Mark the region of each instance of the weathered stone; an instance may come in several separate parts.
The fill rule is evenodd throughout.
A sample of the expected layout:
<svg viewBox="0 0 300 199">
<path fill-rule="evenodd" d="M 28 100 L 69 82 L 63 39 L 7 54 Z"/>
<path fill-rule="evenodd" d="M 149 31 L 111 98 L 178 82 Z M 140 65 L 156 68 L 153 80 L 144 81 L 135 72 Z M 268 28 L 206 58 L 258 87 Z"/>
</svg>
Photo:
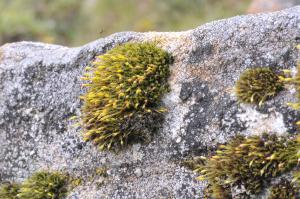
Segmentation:
<svg viewBox="0 0 300 199">
<path fill-rule="evenodd" d="M 205 182 L 195 181 L 196 174 L 180 165 L 181 161 L 194 155 L 204 154 L 208 150 L 213 148 L 219 143 L 223 143 L 238 133 L 246 135 L 259 134 L 264 131 L 282 134 L 295 132 L 295 122 L 299 116 L 299 112 L 291 110 L 285 103 L 296 100 L 293 90 L 284 91 L 261 107 L 250 105 L 240 105 L 232 92 L 234 85 L 239 76 L 246 68 L 268 66 L 277 70 L 295 68 L 299 53 L 295 47 L 299 41 L 300 31 L 300 6 L 273 13 L 235 17 L 206 24 L 193 30 L 175 33 L 136 33 L 132 32 L 118 33 L 77 48 L 69 48 L 61 46 L 29 42 L 9 43 L 0 48 L 0 181 L 12 180 L 21 181 L 35 171 L 42 169 L 61 170 L 82 178 L 84 183 L 77 187 L 71 192 L 68 198 L 202 198 Z M 90 143 L 83 142 L 80 127 L 74 126 L 75 121 L 69 120 L 71 116 L 80 115 L 81 102 L 79 98 L 85 91 L 82 87 L 80 77 L 84 74 L 84 69 L 96 56 L 104 53 L 116 45 L 130 41 L 154 41 L 158 41 L 159 45 L 174 56 L 174 63 L 171 67 L 172 73 L 170 79 L 171 92 L 164 97 L 163 101 L 169 110 L 162 128 L 149 144 L 138 144 L 118 153 L 101 152 Z M 101 183 L 91 180 L 98 167 L 106 167 L 108 176 Z"/>
</svg>

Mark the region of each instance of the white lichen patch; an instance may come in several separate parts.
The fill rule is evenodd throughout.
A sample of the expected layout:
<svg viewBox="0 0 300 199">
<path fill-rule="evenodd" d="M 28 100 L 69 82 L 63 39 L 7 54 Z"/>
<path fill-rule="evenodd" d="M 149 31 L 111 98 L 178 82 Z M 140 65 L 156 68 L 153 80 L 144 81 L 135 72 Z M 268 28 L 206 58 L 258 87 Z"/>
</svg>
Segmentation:
<svg viewBox="0 0 300 199">
<path fill-rule="evenodd" d="M 242 122 L 244 122 L 247 129 L 242 133 L 246 133 L 248 135 L 260 135 L 263 133 L 275 133 L 278 135 L 283 135 L 287 133 L 287 129 L 284 123 L 283 116 L 280 112 L 272 111 L 268 114 L 263 114 L 257 111 L 252 107 L 254 106 L 246 105 L 241 105 L 242 109 L 243 109 L 243 113 L 237 114 L 237 118 Z"/>
<path fill-rule="evenodd" d="M 180 130 L 182 126 L 184 123 L 184 117 L 186 113 L 187 113 L 189 109 L 189 105 L 188 105 L 181 103 L 181 101 L 179 97 L 179 95 L 181 88 L 180 84 L 173 84 L 172 86 L 171 84 L 172 92 L 165 96 L 166 97 L 162 100 L 166 106 L 168 110 L 168 114 L 166 116 L 167 125 L 164 126 L 164 132 L 168 132 L 170 135 L 171 139 L 176 141 L 178 144 L 181 140 L 180 136 L 182 132 Z"/>
</svg>

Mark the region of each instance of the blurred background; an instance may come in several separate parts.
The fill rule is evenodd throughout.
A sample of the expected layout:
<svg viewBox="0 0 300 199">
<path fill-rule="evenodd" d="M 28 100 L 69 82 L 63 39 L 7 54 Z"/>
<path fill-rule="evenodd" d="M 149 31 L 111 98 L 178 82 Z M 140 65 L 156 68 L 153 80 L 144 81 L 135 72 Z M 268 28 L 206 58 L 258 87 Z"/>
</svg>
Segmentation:
<svg viewBox="0 0 300 199">
<path fill-rule="evenodd" d="M 0 0 L 0 45 L 9 42 L 21 41 L 25 40 L 46 42 L 72 46 L 78 46 L 113 33 L 123 31 L 179 31 L 194 28 L 206 22 L 242 14 L 278 10 L 298 4 L 300 0 L 194 0 Z"/>
</svg>

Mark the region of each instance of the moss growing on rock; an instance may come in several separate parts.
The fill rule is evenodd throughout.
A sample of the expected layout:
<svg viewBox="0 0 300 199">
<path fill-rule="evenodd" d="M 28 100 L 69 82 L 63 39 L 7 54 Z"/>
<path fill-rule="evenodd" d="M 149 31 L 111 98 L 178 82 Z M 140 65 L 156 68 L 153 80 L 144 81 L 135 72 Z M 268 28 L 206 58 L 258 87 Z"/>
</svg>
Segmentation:
<svg viewBox="0 0 300 199">
<path fill-rule="evenodd" d="M 300 60 L 298 60 L 297 71 L 297 73 L 293 80 L 294 81 L 292 81 L 295 86 L 297 93 L 298 103 L 295 104 L 294 108 L 296 109 L 300 109 Z M 298 44 L 297 49 L 300 50 L 300 45 L 299 46 Z M 300 126 L 300 123 L 299 124 Z"/>
<path fill-rule="evenodd" d="M 299 188 L 294 185 L 294 184 L 289 181 L 285 179 L 280 179 L 282 180 L 278 183 L 272 186 L 270 190 L 270 195 L 269 193 L 268 199 L 295 199 L 299 197 Z"/>
<path fill-rule="evenodd" d="M 65 197 L 67 192 L 68 177 L 60 173 L 56 172 L 52 173 L 48 172 L 38 172 L 34 174 L 24 182 L 22 184 L 17 195 L 17 199 L 60 199 Z"/>
<path fill-rule="evenodd" d="M 288 84 L 292 84 L 295 87 L 298 101 L 295 103 L 288 103 L 288 105 L 289 105 L 293 108 L 297 110 L 299 110 L 300 108 L 300 64 L 298 64 L 297 68 L 297 72 L 295 76 L 293 77 L 282 77 L 282 81 L 283 81 Z M 288 70 L 287 70 L 288 73 L 292 72 Z"/>
<path fill-rule="evenodd" d="M 264 102 L 269 98 L 275 96 L 279 91 L 283 89 L 283 84 L 280 80 L 277 74 L 269 68 L 255 68 L 253 69 L 247 69 L 240 77 L 236 84 L 236 94 L 237 96 L 239 101 L 243 103 L 252 103 L 261 105 Z"/>
<path fill-rule="evenodd" d="M 264 136 L 254 136 L 247 138 L 240 136 L 238 136 L 226 145 L 220 145 L 214 156 L 207 158 L 204 165 L 200 165 L 195 171 L 200 173 L 199 180 L 208 180 L 209 184 L 209 194 L 215 198 L 221 198 L 225 195 L 230 195 L 232 189 L 230 188 L 242 186 L 252 194 L 257 194 L 261 192 L 264 187 L 264 184 L 270 180 L 270 179 L 283 173 L 289 171 L 297 165 L 299 156 L 298 152 L 300 148 L 300 142 L 296 139 L 290 139 L 273 135 L 262 134 Z"/>
<path fill-rule="evenodd" d="M 2 184 L 0 188 L 0 199 L 18 199 L 17 195 L 20 188 L 20 185 L 15 183 L 4 183 L 6 184 Z"/>
<path fill-rule="evenodd" d="M 7 183 L 3 184 L 0 188 L 0 199 L 60 199 L 65 197 L 67 192 L 67 188 L 69 180 L 69 176 L 57 172 L 51 173 L 53 172 L 46 172 L 42 171 L 34 174 L 22 183 L 21 184 L 11 183 Z"/>
<path fill-rule="evenodd" d="M 169 89 L 167 80 L 170 74 L 169 67 L 171 60 L 169 54 L 152 43 L 130 43 L 118 46 L 109 51 L 105 54 L 98 57 L 96 61 L 88 68 L 92 72 L 88 72 L 83 79 L 89 81 L 85 85 L 87 88 L 87 93 L 82 96 L 84 103 L 82 110 L 82 121 L 85 131 L 84 136 L 86 140 L 91 140 L 94 144 L 98 145 L 101 150 L 114 148 L 124 146 L 130 142 L 141 140 L 148 140 L 153 132 L 155 132 L 161 122 L 163 109 L 160 105 L 160 101 L 162 97 Z"/>
<path fill-rule="evenodd" d="M 293 104 L 292 105 L 293 108 L 299 110 L 300 108 L 300 63 L 297 68 L 297 73 L 292 82 L 295 87 L 297 92 L 297 96 L 298 102 Z"/>
</svg>

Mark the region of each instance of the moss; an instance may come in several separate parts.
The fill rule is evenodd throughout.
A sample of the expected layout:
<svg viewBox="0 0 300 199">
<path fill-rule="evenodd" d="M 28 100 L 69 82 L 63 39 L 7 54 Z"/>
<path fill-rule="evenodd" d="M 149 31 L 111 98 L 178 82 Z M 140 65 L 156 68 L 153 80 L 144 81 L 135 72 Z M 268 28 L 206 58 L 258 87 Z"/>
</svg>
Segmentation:
<svg viewBox="0 0 300 199">
<path fill-rule="evenodd" d="M 232 197 L 230 190 L 230 186 L 228 185 L 221 185 L 214 183 L 216 184 L 209 184 L 208 187 L 205 188 L 204 193 L 204 199 L 209 199 L 213 198 L 220 199 L 231 199 Z"/>
<path fill-rule="evenodd" d="M 97 176 L 107 177 L 107 170 L 109 170 L 105 167 L 100 167 L 95 169 L 97 170 L 95 172 Z"/>
<path fill-rule="evenodd" d="M 299 189 L 299 188 L 294 185 L 294 184 L 289 181 L 285 179 L 280 179 L 282 180 L 278 183 L 272 186 L 270 190 L 270 195 L 269 193 L 268 199 L 296 199 L 298 195 Z"/>
<path fill-rule="evenodd" d="M 34 174 L 24 182 L 23 182 L 17 195 L 17 199 L 60 199 L 65 197 L 67 192 L 68 177 L 67 176 L 57 172 L 52 173 L 48 172 L 38 172 Z"/>
<path fill-rule="evenodd" d="M 286 73 L 289 75 L 284 77 L 282 75 L 281 79 L 287 84 L 290 84 L 294 86 L 296 90 L 297 95 L 297 99 L 298 99 L 296 103 L 288 103 L 291 107 L 297 110 L 299 110 L 300 108 L 300 62 L 297 67 L 297 72 L 295 76 L 293 77 L 292 78 L 290 74 L 291 72 L 290 70 L 286 70 Z"/>
<path fill-rule="evenodd" d="M 297 92 L 298 103 L 296 104 L 299 105 L 295 108 L 300 109 L 300 60 L 298 60 L 297 69 L 297 73 L 293 81 L 294 84 Z M 300 45 L 297 45 L 297 49 L 300 50 Z"/>
<path fill-rule="evenodd" d="M 83 183 L 83 179 L 81 178 L 71 178 L 69 181 L 70 188 L 72 189 L 82 184 Z"/>
<path fill-rule="evenodd" d="M 249 69 L 244 72 L 240 77 L 236 84 L 236 94 L 237 96 L 239 101 L 243 103 L 252 103 L 261 105 L 264 102 L 271 97 L 274 97 L 279 91 L 283 89 L 283 84 L 280 80 L 277 74 L 269 68 L 256 68 L 252 69 Z"/>
<path fill-rule="evenodd" d="M 17 196 L 18 192 L 20 188 L 20 185 L 15 183 L 4 183 L 6 184 L 2 184 L 0 188 L 0 198 L 3 199 L 18 199 Z"/>
<path fill-rule="evenodd" d="M 286 84 L 290 84 L 294 86 L 296 90 L 297 96 L 297 102 L 293 103 L 286 103 L 290 106 L 296 110 L 299 110 L 300 108 L 300 63 L 298 60 L 297 68 L 297 72 L 295 76 L 293 78 L 291 71 L 292 70 L 283 70 L 284 74 L 283 76 L 280 76 L 281 81 L 285 83 Z M 300 122 L 299 120 L 296 124 L 300 127 Z M 300 50 L 300 45 L 299 46 L 298 44 L 297 49 Z"/>
<path fill-rule="evenodd" d="M 171 59 L 168 53 L 155 46 L 153 43 L 130 43 L 118 46 L 109 51 L 105 54 L 97 57 L 97 60 L 87 69 L 91 71 L 86 74 L 83 79 L 89 82 L 83 86 L 87 86 L 87 93 L 82 96 L 84 103 L 82 110 L 82 122 L 85 130 L 84 137 L 86 140 L 91 141 L 96 145 L 98 145 L 101 150 L 122 147 L 132 142 L 150 139 L 153 132 L 155 132 L 161 122 L 163 109 L 160 105 L 160 101 L 164 93 L 168 92 L 169 88 L 167 80 L 170 74 L 169 67 Z"/>
<path fill-rule="evenodd" d="M 194 170 L 198 168 L 202 165 L 203 165 L 206 159 L 205 157 L 199 156 L 195 156 L 197 157 L 193 157 L 192 159 L 185 160 L 181 162 L 181 166 L 187 167 L 189 169 Z"/>
<path fill-rule="evenodd" d="M 231 187 L 240 186 L 244 186 L 246 190 L 253 194 L 257 194 L 261 192 L 264 187 L 264 184 L 270 180 L 270 179 L 283 173 L 289 171 L 297 165 L 299 156 L 298 152 L 300 148 L 300 142 L 296 139 L 290 139 L 273 135 L 262 134 L 264 136 L 254 136 L 247 138 L 242 136 L 238 136 L 231 140 L 228 144 L 219 146 L 216 154 L 209 158 L 207 158 L 204 164 L 199 166 L 195 171 L 200 173 L 199 180 L 208 180 L 209 184 L 210 194 L 215 198 L 222 198 L 221 195 L 229 195 Z"/>
<path fill-rule="evenodd" d="M 293 81 L 293 83 L 296 89 L 297 93 L 298 103 L 296 103 L 296 107 L 293 108 L 298 109 L 300 109 L 300 62 L 297 67 L 297 73 Z"/>
<path fill-rule="evenodd" d="M 61 173 L 55 172 L 49 172 L 41 171 L 35 173 L 21 184 L 11 183 L 7 183 L 3 184 L 0 188 L 0 198 L 3 199 L 60 199 L 65 197 L 67 193 L 69 184 L 73 183 L 74 179 L 70 178 L 70 176 Z M 78 186 L 74 184 L 71 184 L 72 188 Z"/>
</svg>

